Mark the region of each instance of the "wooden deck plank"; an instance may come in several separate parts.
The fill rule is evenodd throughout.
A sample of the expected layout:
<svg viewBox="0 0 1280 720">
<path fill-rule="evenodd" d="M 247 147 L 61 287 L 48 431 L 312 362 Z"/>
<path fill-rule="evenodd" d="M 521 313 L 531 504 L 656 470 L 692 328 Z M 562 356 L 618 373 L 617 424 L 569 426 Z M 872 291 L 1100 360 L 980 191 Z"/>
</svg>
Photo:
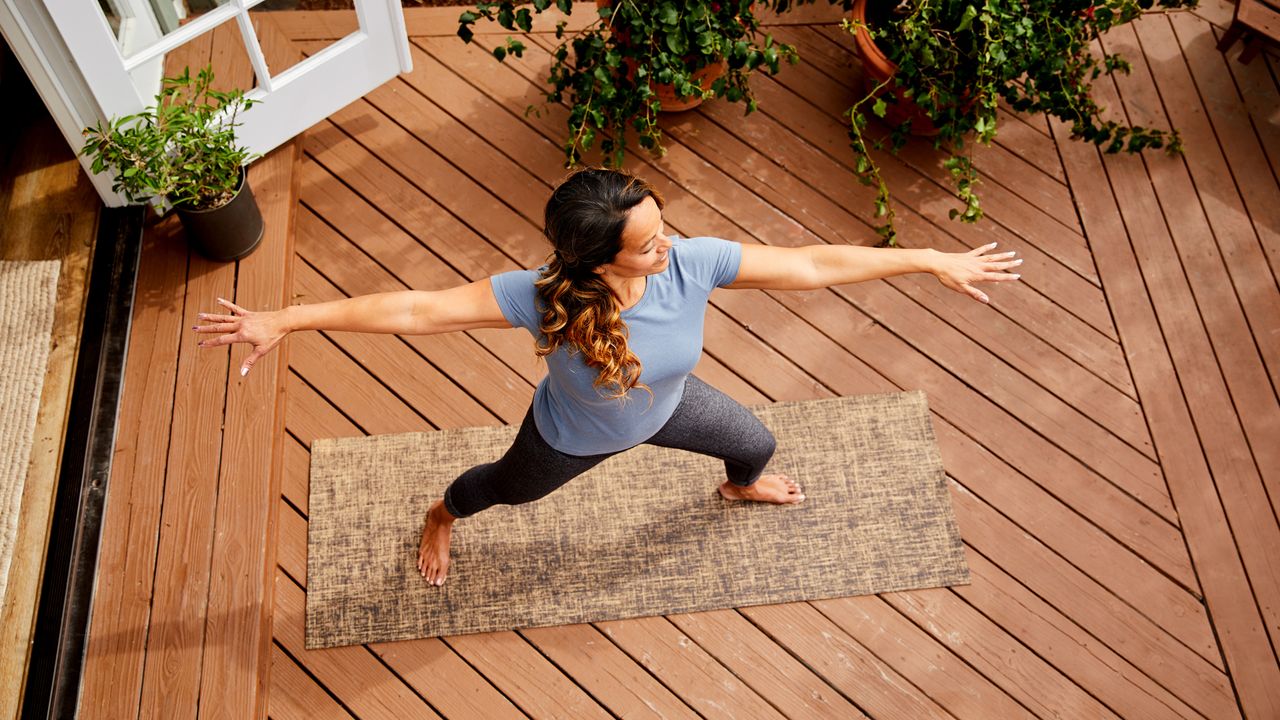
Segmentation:
<svg viewBox="0 0 1280 720">
<path fill-rule="evenodd" d="M 719 610 L 699 613 L 675 615 L 668 617 L 673 624 L 787 717 L 841 720 L 867 717 L 861 710 L 804 664 L 782 648 L 736 610 Z"/>
<path fill-rule="evenodd" d="M 383 434 L 413 432 L 435 429 L 428 420 L 397 397 L 364 368 L 349 357 L 334 342 L 318 333 L 307 332 L 291 336 L 292 369 L 326 398 L 346 413 L 368 434 Z"/>
<path fill-rule="evenodd" d="M 227 348 L 199 349 L 192 335 L 185 332 L 180 343 L 172 436 L 168 459 L 156 565 L 157 582 L 152 599 L 152 614 L 143 679 L 142 715 L 163 714 L 172 717 L 194 715 L 198 708 L 203 644 L 208 608 L 210 577 L 210 560 L 215 531 L 214 514 L 222 456 L 222 433 L 229 369 L 229 352 Z M 196 313 L 209 310 L 208 299 L 235 295 L 235 265 L 209 261 L 193 253 L 190 258 L 183 322 L 186 329 L 198 324 Z"/>
<path fill-rule="evenodd" d="M 737 718 L 765 718 L 782 720 L 782 715 L 777 710 L 665 618 L 655 617 L 596 623 L 597 628 L 607 637 L 703 717 L 726 716 Z"/>
<path fill-rule="evenodd" d="M 904 207 L 899 212 L 900 231 L 912 246 L 955 246 L 972 248 L 992 242 L 1007 250 L 1017 250 L 1027 263 L 1023 282 L 1045 298 L 1020 293 L 1024 301 L 999 310 L 1042 337 L 1076 336 L 1073 341 L 1054 342 L 1077 361 L 1116 383 L 1124 383 L 1123 361 L 1118 361 L 1114 335 L 1100 289 L 1076 270 L 996 224 L 979 227 L 947 220 L 945 209 L 914 184 L 900 178 L 888 178 Z M 759 113 L 742 120 L 721 105 L 702 108 L 701 113 L 714 121 L 722 130 L 732 128 L 732 135 L 744 144 L 766 154 L 774 163 L 804 180 L 812 170 L 821 175 L 842 175 L 850 169 L 788 129 L 782 119 Z M 817 188 L 824 196 L 847 211 L 859 214 L 868 225 L 878 224 L 870 217 L 872 193 L 858 182 L 823 183 Z M 827 124 L 818 130 L 833 132 L 840 129 Z M 682 124 L 673 124 L 673 134 L 679 133 Z M 911 205 L 916 205 L 924 215 L 917 215 Z M 1077 352 L 1072 346 L 1079 344 L 1083 348 Z M 699 132 L 711 132 L 704 125 Z M 1063 317 L 1062 308 L 1071 313 Z"/>
<path fill-rule="evenodd" d="M 496 273 L 519 268 L 519 264 L 510 257 L 490 252 L 490 246 L 484 237 L 461 221 L 435 200 L 426 196 L 418 186 L 394 172 L 385 164 L 391 157 L 378 157 L 327 120 L 308 132 L 307 149 L 312 158 L 366 198 L 377 198 L 382 213 L 394 213 L 402 218 L 402 227 L 415 229 L 415 236 L 423 239 L 430 238 L 432 250 L 459 273 L 470 279 L 482 278 Z M 373 121 L 375 112 L 362 102 L 358 107 Z M 402 143 L 394 152 L 407 151 Z"/>
<path fill-rule="evenodd" d="M 655 718 L 698 718 L 698 714 L 645 670 L 643 666 L 616 647 L 602 632 L 590 625 L 579 624 L 555 627 L 531 628 L 520 631 L 539 651 L 571 677 L 613 714 L 620 717 Z"/>
<path fill-rule="evenodd" d="M 271 659 L 271 680 L 269 716 L 278 720 L 325 720 L 333 718 L 353 718 L 351 714 L 344 709 L 277 645 L 273 645 Z"/>
<path fill-rule="evenodd" d="M 1121 195 L 1126 187 L 1140 181 L 1135 176 L 1130 182 L 1117 175 L 1114 187 L 1108 178 L 1111 162 L 1104 164 L 1095 148 L 1068 141 L 1069 131 L 1055 122 L 1054 128 L 1088 236 L 1110 239 L 1093 247 L 1108 295 L 1126 300 L 1113 304 L 1113 310 L 1165 474 L 1218 637 L 1245 714 L 1262 718 L 1280 713 L 1280 670 L 1273 659 L 1266 629 L 1249 590 L 1244 569 L 1233 540 L 1222 503 L 1214 487 L 1187 405 L 1181 395 L 1169 392 L 1169 379 L 1178 377 L 1157 319 L 1155 303 L 1150 300 L 1133 247 L 1115 241 L 1127 235 L 1118 204 L 1126 201 Z"/>
<path fill-rule="evenodd" d="M 988 679 L 943 647 L 877 596 L 811 601 L 811 605 L 842 630 L 919 688 L 954 717 L 981 720 L 996 717 L 1006 720 L 1035 718 L 1033 714 Z"/>
<path fill-rule="evenodd" d="M 1178 15 L 1169 19 L 1198 91 L 1201 95 L 1207 119 L 1211 124 L 1223 156 L 1222 161 L 1230 170 L 1235 180 L 1235 187 L 1263 253 L 1269 262 L 1273 279 L 1280 277 L 1280 206 L 1273 201 L 1280 193 L 1275 163 L 1269 163 L 1266 148 L 1259 140 L 1262 136 L 1280 144 L 1280 132 L 1274 119 L 1256 126 L 1250 122 L 1247 100 L 1252 92 L 1261 92 L 1262 88 L 1240 88 L 1247 93 L 1243 99 L 1233 86 L 1229 65 L 1215 47 L 1215 36 L 1200 22 L 1190 16 Z M 1234 277 L 1241 269 L 1248 268 L 1259 288 L 1265 287 L 1265 274 L 1249 266 L 1260 261 L 1256 250 L 1243 237 L 1224 244 L 1224 253 L 1232 260 L 1227 263 Z M 1201 193 L 1230 192 L 1217 183 L 1204 187 L 1197 184 Z M 1274 83 L 1268 83 L 1272 108 L 1280 101 L 1280 93 Z M 1161 45 L 1169 42 L 1169 35 L 1163 35 Z M 1268 340 L 1258 339 L 1259 344 L 1266 348 Z M 1263 307 L 1259 312 L 1264 313 L 1274 308 Z M 1243 248 L 1242 252 L 1234 252 L 1237 247 Z M 1197 135 L 1206 128 L 1200 126 Z M 1143 43 L 1151 40 L 1144 36 Z"/>
<path fill-rule="evenodd" d="M 80 702 L 85 717 L 137 718 L 154 587 L 159 528 L 174 408 L 178 342 L 186 334 L 182 322 L 188 255 L 176 217 L 150 227 L 144 235 L 137 280 L 138 286 L 150 289 L 135 298 L 117 429 L 117 437 L 102 524 L 103 529 L 93 596 L 91 631 L 87 639 Z"/>
<path fill-rule="evenodd" d="M 740 612 L 772 637 L 872 717 L 948 718 L 954 717 L 911 683 L 807 603 L 792 603 L 743 608 Z"/>
<path fill-rule="evenodd" d="M 236 718 L 265 716 L 267 708 L 266 682 L 270 665 L 272 604 L 270 579 L 275 572 L 275 500 L 279 497 L 284 447 L 284 390 L 288 364 L 287 347 L 280 348 L 243 379 L 238 371 L 251 348 L 241 345 L 233 349 L 225 412 L 230 421 L 222 425 L 222 465 L 219 473 L 214 536 L 210 561 L 210 584 L 201 679 L 200 716 Z M 295 174 L 300 158 L 300 147 L 289 141 L 253 165 L 248 174 L 264 221 L 264 237 L 255 252 L 239 261 L 233 301 L 242 306 L 269 311 L 286 307 L 289 301 L 292 271 L 294 222 L 297 194 Z M 219 311 L 211 297 L 191 298 L 196 307 Z"/>
<path fill-rule="evenodd" d="M 1130 378 L 1117 342 L 1081 318 L 1099 314 L 1089 307 L 1095 301 L 1105 307 L 1100 290 L 1075 274 L 1060 267 L 1053 259 L 1009 233 L 997 230 L 977 240 L 998 242 L 1002 248 L 1018 251 L 1026 262 L 1023 283 L 1037 293 L 1018 292 L 1019 303 L 997 304 L 995 310 L 1009 318 L 1010 323 L 1038 336 L 1052 340 L 1058 351 L 1117 387 L 1132 394 Z M 767 186 L 778 175 L 806 176 L 811 169 L 825 175 L 839 168 L 833 159 L 817 151 L 768 116 L 755 116 L 741 121 L 722 107 L 705 107 L 701 112 L 716 122 L 715 126 L 701 125 L 696 134 L 682 131 L 684 123 L 669 126 L 673 135 L 703 155 L 701 137 L 720 139 L 721 155 L 736 161 L 735 172 L 745 181 Z M 967 244 L 955 243 L 947 233 L 909 211 L 902 212 L 903 231 L 915 239 L 911 243 L 923 246 L 969 248 Z M 844 209 L 870 209 L 869 197 L 859 192 L 860 183 L 824 183 L 818 188 L 824 196 Z M 784 173 L 761 164 L 745 165 L 750 155 L 741 152 L 741 145 L 762 150 Z M 733 127 L 733 137 L 725 131 L 725 127 Z M 1093 324 L 1107 325 L 1096 317 Z M 731 143 L 734 135 L 740 145 Z"/>
</svg>

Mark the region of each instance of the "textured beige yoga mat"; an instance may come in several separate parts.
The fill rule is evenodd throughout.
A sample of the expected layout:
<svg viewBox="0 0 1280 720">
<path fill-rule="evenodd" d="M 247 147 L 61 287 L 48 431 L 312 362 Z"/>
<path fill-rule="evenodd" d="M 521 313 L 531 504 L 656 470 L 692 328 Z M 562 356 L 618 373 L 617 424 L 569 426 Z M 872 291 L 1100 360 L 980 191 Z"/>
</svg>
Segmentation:
<svg viewBox="0 0 1280 720">
<path fill-rule="evenodd" d="M 27 475 L 44 377 L 48 363 L 60 265 L 58 261 L 26 262 L 0 261 L 0 607 L 4 604 L 23 490 Z"/>
<path fill-rule="evenodd" d="M 721 461 L 687 452 L 643 445 L 614 457 L 540 501 L 520 506 L 498 506 L 454 525 L 452 570 L 444 587 L 429 587 L 415 570 L 416 552 L 426 507 L 465 468 L 500 457 L 515 436 L 515 426 L 315 441 L 312 448 L 306 638 L 308 648 L 675 613 L 968 583 L 968 572 L 923 394 L 918 392 L 769 405 L 753 409 L 778 438 L 778 449 L 769 468 L 801 480 L 807 499 L 802 505 L 780 506 L 724 501 L 715 490 L 725 475 Z"/>
</svg>

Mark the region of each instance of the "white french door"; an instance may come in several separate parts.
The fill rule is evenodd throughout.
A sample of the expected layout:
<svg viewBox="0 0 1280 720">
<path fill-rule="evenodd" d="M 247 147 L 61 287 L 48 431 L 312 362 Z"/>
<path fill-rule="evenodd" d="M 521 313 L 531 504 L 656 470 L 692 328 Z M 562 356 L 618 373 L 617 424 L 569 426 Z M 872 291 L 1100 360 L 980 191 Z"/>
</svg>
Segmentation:
<svg viewBox="0 0 1280 720">
<path fill-rule="evenodd" d="M 344 37 L 304 59 L 272 65 L 267 56 L 282 57 L 277 53 L 264 53 L 264 43 L 279 43 L 280 33 L 264 33 L 260 29 L 293 12 L 276 8 L 290 0 L 48 0 L 45 7 L 104 119 L 136 113 L 153 104 L 163 75 L 175 69 L 165 59 L 174 52 L 211 59 L 216 81 L 224 68 L 234 68 L 237 85 L 260 103 L 241 114 L 237 137 L 253 152 L 266 153 L 398 74 L 412 70 L 402 8 L 397 0 L 355 0 L 352 10 L 312 13 L 325 28 L 340 27 L 349 32 Z M 121 199 L 103 196 L 111 206 Z M 188 52 L 200 45 L 204 53 Z"/>
</svg>

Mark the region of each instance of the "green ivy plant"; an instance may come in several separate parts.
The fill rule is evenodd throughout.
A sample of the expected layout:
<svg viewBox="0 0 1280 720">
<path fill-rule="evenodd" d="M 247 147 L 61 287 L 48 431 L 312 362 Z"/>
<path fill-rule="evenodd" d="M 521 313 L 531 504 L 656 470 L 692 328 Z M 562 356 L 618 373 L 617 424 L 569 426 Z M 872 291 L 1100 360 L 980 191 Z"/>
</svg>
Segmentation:
<svg viewBox="0 0 1280 720">
<path fill-rule="evenodd" d="M 748 85 L 748 75 L 759 68 L 776 75 L 782 61 L 796 62 L 795 47 L 775 42 L 770 35 L 760 39 L 756 11 L 765 8 L 783 12 L 793 4 L 791 0 L 725 0 L 689 2 L 634 0 L 614 0 L 610 3 L 586 3 L 599 18 L 579 32 L 569 35 L 564 20 L 557 24 L 546 102 L 558 103 L 567 97 L 570 109 L 563 146 L 567 165 L 575 165 L 598 140 L 606 164 L 621 165 L 625 154 L 628 129 L 635 132 L 640 146 L 655 154 L 663 154 L 658 117 L 662 105 L 650 82 L 672 85 L 678 98 L 724 98 L 732 102 L 744 101 L 748 114 L 758 107 Z M 495 21 L 506 30 L 530 32 L 534 14 L 551 8 L 552 0 L 533 0 L 532 6 L 519 6 L 507 0 L 481 3 L 460 15 L 458 34 L 466 43 L 473 40 L 472 26 L 479 20 Z M 509 55 L 522 56 L 525 44 L 509 37 L 492 51 L 500 62 Z M 705 88 L 694 76 L 695 71 L 724 62 L 726 72 Z M 555 0 L 555 7 L 567 15 L 575 4 L 570 0 Z"/>
<path fill-rule="evenodd" d="M 224 92 L 210 89 L 214 77 L 212 67 L 204 67 L 193 79 L 188 68 L 176 77 L 164 78 L 154 105 L 139 113 L 121 117 L 83 129 L 87 141 L 80 153 L 93 158 L 92 169 L 96 174 L 112 167 L 114 173 L 113 190 L 124 194 L 131 203 L 156 198 L 185 209 L 200 210 L 216 208 L 230 201 L 239 187 L 242 166 L 257 157 L 236 143 L 235 132 L 239 113 L 259 102 L 245 97 L 242 90 Z"/>
<path fill-rule="evenodd" d="M 976 188 L 978 181 L 971 154 L 973 141 L 989 144 L 997 132 L 997 99 L 1003 99 L 1017 111 L 1050 114 L 1070 124 L 1072 137 L 1097 144 L 1107 153 L 1164 147 L 1170 153 L 1182 152 L 1178 133 L 1103 120 L 1101 107 L 1092 99 L 1092 82 L 1104 73 L 1129 72 L 1130 64 L 1116 54 L 1091 55 L 1090 44 L 1111 27 L 1130 22 L 1153 7 L 1153 0 L 904 0 L 896 5 L 871 1 L 865 26 L 847 19 L 843 26 L 852 34 L 865 27 L 881 50 L 897 67 L 896 73 L 855 102 L 848 112 L 856 175 L 863 184 L 876 187 L 875 216 L 885 223 L 876 229 L 888 245 L 896 242 L 893 205 L 865 136 L 869 114 L 883 118 L 900 95 L 919 106 L 939 131 L 932 138 L 934 147 L 949 152 L 944 164 L 953 181 L 961 207 L 950 211 L 950 216 L 972 224 L 983 216 Z M 870 147 L 898 151 L 912 132 L 910 119 L 891 127 L 888 137 L 875 140 Z M 1194 7 L 1196 0 L 1158 0 L 1161 9 Z"/>
</svg>

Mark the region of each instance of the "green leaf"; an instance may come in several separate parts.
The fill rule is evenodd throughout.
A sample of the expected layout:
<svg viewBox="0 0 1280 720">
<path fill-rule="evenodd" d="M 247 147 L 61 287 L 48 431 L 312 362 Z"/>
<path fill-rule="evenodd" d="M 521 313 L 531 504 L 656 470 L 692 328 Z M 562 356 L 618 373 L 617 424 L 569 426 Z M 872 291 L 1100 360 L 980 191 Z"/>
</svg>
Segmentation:
<svg viewBox="0 0 1280 720">
<path fill-rule="evenodd" d="M 671 33 L 666 35 L 666 45 L 671 52 L 677 55 L 683 55 L 687 49 L 687 44 L 684 35 L 677 33 Z"/>
<path fill-rule="evenodd" d="M 977 16 L 977 11 L 972 5 L 968 5 L 965 9 L 962 15 L 961 20 L 956 29 L 957 32 L 962 32 L 969 29 L 973 21 Z"/>
<path fill-rule="evenodd" d="M 876 100 L 872 108 L 873 113 L 878 117 L 883 118 L 886 116 L 887 110 L 887 104 L 882 98 Z"/>
</svg>

